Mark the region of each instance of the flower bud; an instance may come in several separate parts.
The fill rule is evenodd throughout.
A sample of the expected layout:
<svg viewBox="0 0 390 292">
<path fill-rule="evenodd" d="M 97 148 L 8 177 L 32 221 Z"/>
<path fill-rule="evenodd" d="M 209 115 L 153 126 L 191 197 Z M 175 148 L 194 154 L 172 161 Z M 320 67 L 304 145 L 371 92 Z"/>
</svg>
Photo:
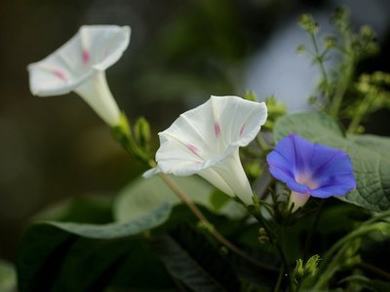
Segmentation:
<svg viewBox="0 0 390 292">
<path fill-rule="evenodd" d="M 332 36 L 328 36 L 324 38 L 324 46 L 326 49 L 330 49 L 336 47 L 337 41 L 336 37 Z"/>
<path fill-rule="evenodd" d="M 257 101 L 257 97 L 256 93 L 252 90 L 247 90 L 244 95 L 244 99 L 251 101 Z"/>
<path fill-rule="evenodd" d="M 140 147 L 144 149 L 149 148 L 149 144 L 151 139 L 151 133 L 150 126 L 148 122 L 144 117 L 139 117 L 135 123 L 134 128 L 134 136 L 137 143 Z"/>
<path fill-rule="evenodd" d="M 318 270 L 318 265 L 320 260 L 320 256 L 319 255 L 315 255 L 311 257 L 310 257 L 306 263 L 305 266 L 305 273 L 311 276 L 315 276 Z"/>
<path fill-rule="evenodd" d="M 304 268 L 303 261 L 302 259 L 298 259 L 296 262 L 296 266 L 293 273 L 296 278 L 302 278 L 304 276 L 305 272 Z"/>
<path fill-rule="evenodd" d="M 303 54 L 306 50 L 305 46 L 302 44 L 301 44 L 297 46 L 296 49 L 296 53 L 301 54 Z"/>
<path fill-rule="evenodd" d="M 299 21 L 298 21 L 300 26 L 306 31 L 311 34 L 314 34 L 318 32 L 318 25 L 310 14 L 304 14 L 300 16 Z"/>
</svg>

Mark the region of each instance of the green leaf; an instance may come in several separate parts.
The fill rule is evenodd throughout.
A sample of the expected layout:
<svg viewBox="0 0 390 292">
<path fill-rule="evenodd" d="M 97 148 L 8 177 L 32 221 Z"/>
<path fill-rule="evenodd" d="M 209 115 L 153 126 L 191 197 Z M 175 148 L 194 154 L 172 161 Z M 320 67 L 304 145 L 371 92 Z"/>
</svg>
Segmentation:
<svg viewBox="0 0 390 292">
<path fill-rule="evenodd" d="M 105 239 L 109 239 L 125 237 L 138 234 L 145 231 L 153 228 L 168 220 L 171 209 L 170 204 L 164 203 L 156 209 L 151 211 L 149 214 L 143 214 L 143 215 L 123 223 L 114 223 L 98 225 L 99 224 L 87 224 L 75 223 L 48 221 L 46 223 L 73 234 L 88 238 Z"/>
<path fill-rule="evenodd" d="M 348 137 L 348 138 L 357 144 L 364 147 L 376 152 L 380 154 L 382 159 L 390 159 L 389 153 L 390 145 L 390 138 L 386 137 L 382 137 L 374 135 L 352 135 Z"/>
<path fill-rule="evenodd" d="M 138 237 L 131 237 L 109 240 L 99 240 L 79 237 L 48 224 L 34 224 L 26 232 L 21 242 L 17 260 L 18 282 L 20 292 L 35 292 L 47 291 L 58 292 L 69 291 L 76 292 L 103 291 L 106 287 L 118 288 L 128 291 L 138 291 L 148 288 L 156 291 L 169 289 L 174 287 L 170 277 L 157 257 L 154 256 L 148 242 Z"/>
<path fill-rule="evenodd" d="M 351 192 L 346 197 L 336 197 L 345 201 L 368 209 L 374 211 L 382 211 L 390 209 L 390 161 L 386 156 L 385 146 L 389 144 L 388 139 L 373 136 L 360 138 L 353 137 L 348 139 L 344 137 L 341 130 L 336 122 L 330 117 L 322 113 L 311 112 L 288 115 L 281 118 L 277 121 L 274 130 L 274 139 L 278 141 L 290 133 L 296 133 L 312 141 L 342 149 L 349 153 L 353 163 L 354 171 L 357 183 L 357 189 Z M 373 142 L 381 145 L 379 146 L 371 147 Z"/>
<path fill-rule="evenodd" d="M 9 263 L 2 260 L 0 260 L 0 291 L 7 292 L 16 291 L 16 275 L 14 267 Z"/>
<path fill-rule="evenodd" d="M 225 194 L 219 190 L 215 190 L 215 191 L 211 193 L 210 200 L 211 205 L 216 209 L 214 210 L 219 210 L 228 203 L 231 199 Z"/>
<path fill-rule="evenodd" d="M 75 197 L 65 200 L 53 205 L 34 216 L 33 221 L 69 221 L 83 223 L 107 223 L 113 221 L 112 212 L 112 198 L 101 196 L 82 196 L 78 197 Z"/>
<path fill-rule="evenodd" d="M 147 179 L 141 178 L 132 183 L 121 192 L 114 203 L 114 216 L 117 221 L 124 222 L 135 220 L 148 214 L 159 208 L 165 204 L 170 205 L 171 208 L 181 203 L 177 197 L 165 184 L 158 176 Z M 242 218 L 245 213 L 245 209 L 235 201 L 231 200 L 219 209 L 215 207 L 211 201 L 211 195 L 214 190 L 208 183 L 196 176 L 189 177 L 172 177 L 179 187 L 189 195 L 196 203 L 205 207 L 209 210 L 217 213 L 222 214 L 234 219 Z M 161 217 L 160 225 L 168 219 Z"/>
<path fill-rule="evenodd" d="M 96 291 L 110 282 L 106 282 L 108 270 L 110 277 L 116 277 L 116 281 L 130 285 L 125 288 L 143 286 L 148 287 L 148 280 L 144 277 L 157 269 L 157 273 L 163 269 L 160 263 L 152 263 L 155 268 L 147 267 L 148 259 L 152 257 L 150 250 L 146 255 L 138 250 L 143 246 L 138 242 L 135 248 L 129 236 L 138 234 L 151 229 L 169 217 L 171 206 L 165 203 L 152 212 L 123 223 L 93 224 L 50 221 L 32 225 L 28 230 L 23 238 L 18 260 L 19 284 L 21 291 Z M 38 218 L 79 219 L 89 222 L 101 222 L 102 218 L 107 218 L 105 203 L 102 205 L 94 200 L 82 200 L 82 204 L 77 200 L 69 202 L 42 214 Z M 135 257 L 146 266 L 137 271 L 139 264 L 132 263 L 132 268 L 127 264 L 126 271 L 120 272 L 130 254 L 129 261 L 133 261 Z M 84 209 L 87 215 L 79 216 Z M 86 276 L 84 270 L 89 270 Z M 133 270 L 134 278 L 130 274 Z M 156 262 L 157 258 L 151 261 Z"/>
<path fill-rule="evenodd" d="M 101 291 L 109 287 L 114 291 L 164 290 L 171 289 L 175 286 L 168 272 L 157 255 L 155 241 L 150 247 L 150 239 L 158 238 L 163 232 L 172 228 L 176 230 L 179 222 L 190 222 L 180 234 L 175 233 L 171 235 L 175 242 L 210 273 L 210 270 L 214 271 L 211 275 L 223 283 L 230 283 L 229 278 L 235 281 L 229 263 L 219 256 L 219 251 L 208 242 L 206 237 L 199 238 L 192 236 L 195 222 L 187 219 L 194 215 L 183 205 L 178 205 L 174 209 L 169 220 L 163 226 L 153 230 L 144 236 L 139 235 L 117 238 L 125 234 L 131 234 L 127 231 L 116 233 L 115 229 L 107 230 L 108 235 L 101 231 L 101 226 L 96 226 L 97 230 L 91 229 L 91 224 L 77 224 L 71 225 L 59 222 L 37 223 L 30 226 L 22 239 L 18 255 L 17 264 L 20 292 L 51 291 L 55 292 L 70 291 L 74 292 L 89 291 Z M 229 222 L 226 217 L 214 215 L 202 207 L 208 218 Z M 105 238 L 99 240 L 93 237 Z M 119 225 L 127 223 L 114 223 Z"/>
<path fill-rule="evenodd" d="M 168 219 L 171 211 L 171 204 L 164 202 L 155 209 L 149 212 L 123 222 L 107 223 L 113 221 L 111 208 L 112 204 L 104 198 L 90 197 L 85 198 L 77 198 L 63 202 L 49 209 L 42 212 L 34 218 L 36 221 L 54 226 L 70 233 L 83 237 L 101 239 L 108 239 L 125 237 L 133 235 L 152 229 Z M 64 221 L 73 221 L 71 222 L 62 222 Z"/>
<path fill-rule="evenodd" d="M 216 248 L 203 236 L 192 228 L 186 225 L 182 225 L 181 228 L 176 229 L 168 235 L 163 235 L 155 238 L 153 241 L 154 250 L 159 256 L 170 274 L 175 278 L 193 291 L 240 291 L 240 284 L 238 279 L 228 262 L 221 256 Z"/>
<path fill-rule="evenodd" d="M 114 216 L 117 221 L 124 222 L 138 218 L 158 208 L 163 204 L 169 204 L 172 206 L 181 203 L 177 197 L 165 184 L 157 175 L 149 179 L 140 178 L 129 184 L 125 189 L 121 191 L 114 203 Z M 207 183 L 195 177 L 172 177 L 181 189 L 191 195 L 194 200 L 198 203 L 205 205 L 207 204 L 208 196 L 212 189 Z"/>
</svg>

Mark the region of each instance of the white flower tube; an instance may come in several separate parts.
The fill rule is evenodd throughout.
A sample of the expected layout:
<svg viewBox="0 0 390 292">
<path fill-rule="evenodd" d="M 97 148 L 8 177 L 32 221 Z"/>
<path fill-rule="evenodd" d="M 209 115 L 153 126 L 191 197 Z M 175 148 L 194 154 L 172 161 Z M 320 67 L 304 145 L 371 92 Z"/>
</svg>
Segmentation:
<svg viewBox="0 0 390 292">
<path fill-rule="evenodd" d="M 239 156 L 239 147 L 248 145 L 256 136 L 267 119 L 267 109 L 265 103 L 248 101 L 236 96 L 212 96 L 209 100 L 203 104 L 182 114 L 168 129 L 160 133 L 160 147 L 156 154 L 157 167 L 148 171 L 143 175 L 147 177 L 159 172 L 181 176 L 198 174 L 222 191 L 232 197 L 236 196 L 247 205 L 253 204 L 253 192 L 243 168 Z"/>
<path fill-rule="evenodd" d="M 121 27 L 113 25 L 94 25 L 90 26 L 82 26 L 77 34 L 73 37 L 61 47 L 44 59 L 40 61 L 29 65 L 28 68 L 30 79 L 30 89 L 33 94 L 39 96 L 49 96 L 66 94 L 73 91 L 80 95 L 108 125 L 115 126 L 119 124 L 120 116 L 120 112 L 107 84 L 105 74 L 105 70 L 118 61 L 129 44 L 130 34 L 130 28 L 126 26 Z"/>
</svg>

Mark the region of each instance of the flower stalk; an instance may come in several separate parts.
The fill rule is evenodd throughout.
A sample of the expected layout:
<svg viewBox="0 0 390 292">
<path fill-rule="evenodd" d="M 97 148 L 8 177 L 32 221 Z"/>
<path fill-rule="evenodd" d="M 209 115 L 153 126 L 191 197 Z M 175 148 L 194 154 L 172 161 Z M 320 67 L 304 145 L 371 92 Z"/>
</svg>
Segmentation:
<svg viewBox="0 0 390 292">
<path fill-rule="evenodd" d="M 282 262 L 282 268 L 283 274 L 287 274 L 287 275 L 289 282 L 289 286 L 292 287 L 292 284 L 290 267 L 287 255 L 283 247 L 283 243 L 281 239 L 281 236 L 277 236 L 275 232 L 272 229 L 268 222 L 262 215 L 260 210 L 260 206 L 257 204 L 253 205 L 255 206 L 250 206 L 248 207 L 248 211 L 252 214 L 263 227 L 265 230 L 270 240 L 270 243 L 275 246 L 279 254 L 280 258 Z"/>
</svg>

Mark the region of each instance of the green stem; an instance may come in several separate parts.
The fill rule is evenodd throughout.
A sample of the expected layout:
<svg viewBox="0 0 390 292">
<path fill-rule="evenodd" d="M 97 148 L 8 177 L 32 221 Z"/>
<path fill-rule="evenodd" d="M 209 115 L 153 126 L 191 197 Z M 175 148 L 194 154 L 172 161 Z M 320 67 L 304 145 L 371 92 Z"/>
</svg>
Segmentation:
<svg viewBox="0 0 390 292">
<path fill-rule="evenodd" d="M 368 225 L 381 220 L 390 217 L 390 210 L 386 210 L 388 211 L 383 212 L 378 215 L 374 216 L 370 219 L 363 223 L 366 225 Z"/>
<path fill-rule="evenodd" d="M 315 55 L 314 56 L 315 62 L 319 64 L 319 68 L 325 85 L 325 94 L 329 99 L 329 78 L 328 78 L 324 63 L 324 58 L 325 54 L 323 52 L 321 55 L 319 48 L 316 37 L 314 33 L 310 33 L 310 37 L 315 51 Z"/>
<path fill-rule="evenodd" d="M 354 239 L 362 236 L 373 231 L 377 231 L 378 227 L 382 226 L 382 223 L 373 223 L 375 224 L 370 224 L 368 225 L 364 224 L 358 229 L 350 233 L 346 236 L 342 238 L 332 246 L 323 257 L 325 261 L 329 260 L 332 254 L 333 254 L 339 250 L 348 242 Z"/>
<path fill-rule="evenodd" d="M 374 231 L 378 229 L 378 224 L 382 224 L 380 223 L 375 223 L 383 219 L 390 217 L 390 210 L 388 210 L 368 220 L 361 225 L 357 230 L 353 231 L 346 236 L 342 238 L 332 246 L 332 248 L 325 254 L 323 258 L 326 260 L 330 258 L 330 256 L 343 246 L 344 244 L 350 240 L 365 234 L 369 232 Z"/>
<path fill-rule="evenodd" d="M 354 62 L 352 57 L 347 57 L 347 59 L 350 59 L 347 63 L 345 71 L 343 75 L 343 77 L 340 81 L 337 87 L 331 103 L 329 112 L 333 117 L 337 117 L 342 103 L 343 98 L 353 77 L 354 67 Z"/>
<path fill-rule="evenodd" d="M 203 226 L 206 226 L 206 230 L 219 242 L 233 252 L 255 265 L 263 269 L 270 270 L 274 270 L 269 267 L 259 262 L 248 255 L 223 236 L 208 220 L 203 214 L 188 194 L 181 190 L 174 180 L 165 174 L 160 173 L 159 176 L 164 182 L 178 197 L 191 211 L 200 222 L 201 222 Z M 151 166 L 153 167 L 153 163 Z"/>
<path fill-rule="evenodd" d="M 281 287 L 282 280 L 284 272 L 284 267 L 282 266 L 279 273 L 277 281 L 275 287 L 273 291 L 275 292 L 279 292 Z"/>
<path fill-rule="evenodd" d="M 319 291 L 323 290 L 326 285 L 332 277 L 333 275 L 337 270 L 337 265 L 341 256 L 342 256 L 347 248 L 347 246 L 343 246 L 338 252 L 335 256 L 332 261 L 328 266 L 326 270 L 320 274 L 320 276 L 318 280 L 312 289 L 314 291 Z"/>
<path fill-rule="evenodd" d="M 278 241 L 276 236 L 268 224 L 268 223 L 262 216 L 259 209 L 257 208 L 248 208 L 251 213 L 259 222 L 264 228 L 268 235 L 270 239 L 271 244 L 275 246 L 278 251 L 281 260 L 283 264 L 283 269 L 286 273 L 288 277 L 289 281 L 289 286 L 292 287 L 292 282 L 290 269 L 288 259 L 283 247 L 283 245 Z"/>
<path fill-rule="evenodd" d="M 337 118 L 338 116 L 342 101 L 350 83 L 353 78 L 355 67 L 355 55 L 352 46 L 351 33 L 348 29 L 346 32 L 342 33 L 342 35 L 345 41 L 345 44 L 343 48 L 340 48 L 341 52 L 343 52 L 344 56 L 344 61 L 345 71 L 340 74 L 342 78 L 336 88 L 335 94 L 332 99 L 330 104 L 329 111 L 330 115 Z"/>
</svg>

